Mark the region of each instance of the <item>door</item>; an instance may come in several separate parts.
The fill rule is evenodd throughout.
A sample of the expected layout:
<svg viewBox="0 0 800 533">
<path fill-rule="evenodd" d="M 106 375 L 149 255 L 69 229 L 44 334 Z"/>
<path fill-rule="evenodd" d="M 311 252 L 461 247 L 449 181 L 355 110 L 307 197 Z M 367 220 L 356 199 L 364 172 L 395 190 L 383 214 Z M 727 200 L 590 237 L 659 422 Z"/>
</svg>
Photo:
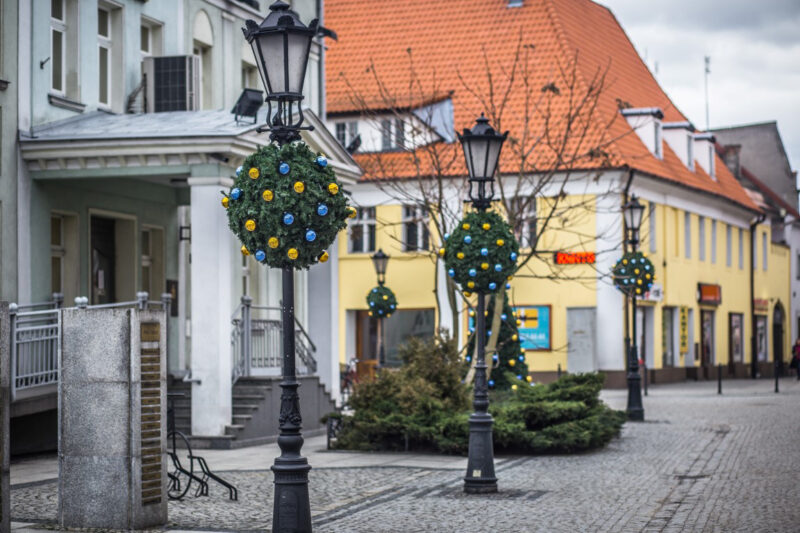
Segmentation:
<svg viewBox="0 0 800 533">
<path fill-rule="evenodd" d="M 714 312 L 707 310 L 701 310 L 701 364 L 705 378 L 710 378 L 712 374 L 710 368 L 715 364 L 714 349 Z"/>
<path fill-rule="evenodd" d="M 567 317 L 568 348 L 567 357 L 567 370 L 571 373 L 578 373 L 593 372 L 597 370 L 595 345 L 596 331 L 596 308 L 567 308 Z"/>
<path fill-rule="evenodd" d="M 761 362 L 766 362 L 768 359 L 767 336 L 767 317 L 759 314 L 756 318 L 756 338 L 757 360 Z"/>
<path fill-rule="evenodd" d="M 116 301 L 115 286 L 115 219 L 91 216 L 91 243 L 92 305 L 111 303 Z"/>
<path fill-rule="evenodd" d="M 773 313 L 773 360 L 777 363 L 779 375 L 783 374 L 784 342 L 784 314 L 782 305 L 778 302 L 775 307 Z"/>
</svg>

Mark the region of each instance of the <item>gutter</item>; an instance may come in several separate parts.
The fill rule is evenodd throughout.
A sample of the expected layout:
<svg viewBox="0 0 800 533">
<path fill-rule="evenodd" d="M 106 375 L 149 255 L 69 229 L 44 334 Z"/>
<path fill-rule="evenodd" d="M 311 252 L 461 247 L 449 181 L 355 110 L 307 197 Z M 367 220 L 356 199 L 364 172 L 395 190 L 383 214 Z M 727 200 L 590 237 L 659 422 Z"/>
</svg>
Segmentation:
<svg viewBox="0 0 800 533">
<path fill-rule="evenodd" d="M 751 327 L 751 378 L 756 379 L 758 374 L 757 350 L 756 323 L 755 306 L 754 301 L 755 297 L 754 286 L 755 260 L 756 254 L 755 248 L 756 246 L 756 237 L 755 233 L 756 227 L 766 219 L 766 215 L 761 212 L 750 225 L 750 242 L 751 246 L 750 271 L 750 299 Z"/>
</svg>

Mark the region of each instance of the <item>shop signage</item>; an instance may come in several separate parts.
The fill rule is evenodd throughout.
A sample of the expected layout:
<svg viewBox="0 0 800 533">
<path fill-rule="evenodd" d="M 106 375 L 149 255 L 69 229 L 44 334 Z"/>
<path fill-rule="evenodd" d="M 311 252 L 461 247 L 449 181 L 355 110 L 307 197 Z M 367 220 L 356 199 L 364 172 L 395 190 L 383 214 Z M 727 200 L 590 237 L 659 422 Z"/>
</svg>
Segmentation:
<svg viewBox="0 0 800 533">
<path fill-rule="evenodd" d="M 754 299 L 753 301 L 754 311 L 757 313 L 768 313 L 769 309 L 769 299 Z"/>
<path fill-rule="evenodd" d="M 698 303 L 705 305 L 719 305 L 722 299 L 721 294 L 721 286 L 717 284 L 710 284 L 698 283 Z"/>
<path fill-rule="evenodd" d="M 594 252 L 555 252 L 554 257 L 555 263 L 560 265 L 583 264 L 594 264 L 596 261 L 596 256 Z"/>
<path fill-rule="evenodd" d="M 521 324 L 518 328 L 522 348 L 526 350 L 551 350 L 551 309 L 549 305 L 540 305 L 536 306 L 524 306 L 514 307 L 513 310 L 521 322 Z"/>
<path fill-rule="evenodd" d="M 653 283 L 649 290 L 645 292 L 641 300 L 649 302 L 658 302 L 662 301 L 663 297 L 663 287 L 657 283 Z"/>
<path fill-rule="evenodd" d="M 680 350 L 681 355 L 689 352 L 689 328 L 688 307 L 680 307 L 679 312 L 679 328 Z"/>
</svg>

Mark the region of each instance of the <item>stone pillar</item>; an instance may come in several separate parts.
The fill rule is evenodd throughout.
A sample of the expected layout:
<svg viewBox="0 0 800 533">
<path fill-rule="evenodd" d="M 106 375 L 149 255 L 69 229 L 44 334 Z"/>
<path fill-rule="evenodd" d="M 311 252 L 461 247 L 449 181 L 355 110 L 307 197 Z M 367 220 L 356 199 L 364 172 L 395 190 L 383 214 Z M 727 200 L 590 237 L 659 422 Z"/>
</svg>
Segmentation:
<svg viewBox="0 0 800 533">
<path fill-rule="evenodd" d="M 331 393 L 332 398 L 337 399 L 340 394 L 339 349 L 338 268 L 338 241 L 329 247 L 329 261 L 313 266 L 308 272 L 307 310 L 308 322 L 306 328 L 317 349 L 315 356 L 318 364 L 317 373 L 321 381 Z"/>
<path fill-rule="evenodd" d="M 60 354 L 59 411 L 59 483 L 58 521 L 61 527 L 82 528 L 141 529 L 165 524 L 167 520 L 166 403 L 166 317 L 163 310 L 153 311 L 134 309 L 71 309 L 62 310 L 62 337 Z"/>
<path fill-rule="evenodd" d="M 10 336 L 9 307 L 7 302 L 0 302 L 0 531 L 10 531 L 10 482 L 9 473 L 10 437 L 9 415 L 10 411 Z"/>
<path fill-rule="evenodd" d="M 222 207 L 220 191 L 231 186 L 231 180 L 218 178 L 188 178 L 191 189 L 191 370 L 194 381 L 192 391 L 192 434 L 196 436 L 221 436 L 232 420 L 232 385 L 231 316 L 233 312 L 233 301 L 240 296 L 232 293 L 234 279 L 237 243 L 229 229 L 226 212 Z"/>
</svg>

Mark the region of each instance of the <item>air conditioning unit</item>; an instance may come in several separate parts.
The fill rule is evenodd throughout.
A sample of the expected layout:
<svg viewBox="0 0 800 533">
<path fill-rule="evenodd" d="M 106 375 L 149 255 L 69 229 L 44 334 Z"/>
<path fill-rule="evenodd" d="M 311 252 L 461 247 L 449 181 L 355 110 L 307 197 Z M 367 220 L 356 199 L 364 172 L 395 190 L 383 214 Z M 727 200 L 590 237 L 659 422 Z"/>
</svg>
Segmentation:
<svg viewBox="0 0 800 533">
<path fill-rule="evenodd" d="M 200 105 L 201 74 L 200 69 L 200 57 L 192 55 L 185 56 L 173 56 L 147 57 L 143 59 L 142 68 L 146 83 L 145 100 L 145 112 L 189 111 L 199 109 Z"/>
</svg>

